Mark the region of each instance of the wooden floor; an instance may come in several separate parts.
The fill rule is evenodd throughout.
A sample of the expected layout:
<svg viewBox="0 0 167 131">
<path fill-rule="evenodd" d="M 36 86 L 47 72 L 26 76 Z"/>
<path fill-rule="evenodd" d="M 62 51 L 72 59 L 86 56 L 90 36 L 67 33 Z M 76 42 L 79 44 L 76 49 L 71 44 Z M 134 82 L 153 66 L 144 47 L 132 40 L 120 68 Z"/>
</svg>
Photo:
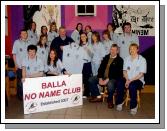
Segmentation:
<svg viewBox="0 0 167 131">
<path fill-rule="evenodd" d="M 154 119 L 155 115 L 155 95 L 154 91 L 155 87 L 152 85 L 146 85 L 141 94 L 141 108 L 139 108 L 137 114 L 134 116 L 130 115 L 129 104 L 127 107 L 123 106 L 123 110 L 120 112 L 116 110 L 116 106 L 112 109 L 108 109 L 107 106 L 107 102 L 95 103 L 91 103 L 86 99 L 87 98 L 83 99 L 83 105 L 81 106 L 69 108 L 60 109 L 49 111 L 38 113 L 36 113 L 28 115 L 24 115 L 23 112 L 23 102 L 18 100 L 16 97 L 17 96 L 11 96 L 11 98 L 9 101 L 9 105 L 10 106 L 6 107 L 6 111 L 5 115 L 6 119 Z"/>
</svg>

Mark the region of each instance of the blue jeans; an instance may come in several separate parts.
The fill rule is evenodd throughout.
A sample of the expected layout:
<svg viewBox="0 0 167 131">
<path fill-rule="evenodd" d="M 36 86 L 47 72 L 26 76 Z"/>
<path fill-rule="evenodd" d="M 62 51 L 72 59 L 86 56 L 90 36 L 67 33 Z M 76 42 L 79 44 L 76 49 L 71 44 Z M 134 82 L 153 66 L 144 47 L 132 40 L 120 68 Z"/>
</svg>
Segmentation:
<svg viewBox="0 0 167 131">
<path fill-rule="evenodd" d="M 114 93 L 117 88 L 117 93 L 116 104 L 121 104 L 123 102 L 124 92 L 124 82 L 122 78 L 118 79 L 113 79 L 109 80 L 109 81 L 106 86 L 107 86 L 108 92 L 108 100 L 106 101 L 111 102 L 112 102 L 113 96 Z M 89 80 L 89 88 L 92 96 L 96 96 L 100 95 L 99 88 L 98 89 L 99 78 L 98 80 L 97 76 L 92 76 L 94 77 L 90 77 Z"/>
<path fill-rule="evenodd" d="M 137 90 L 141 90 L 143 85 L 143 83 L 139 80 L 134 80 L 136 81 L 132 81 L 129 85 L 129 89 L 130 99 L 130 109 L 132 109 L 136 107 L 137 105 Z"/>
<path fill-rule="evenodd" d="M 17 75 L 17 94 L 18 98 L 22 99 L 23 97 L 23 91 L 22 78 L 22 69 L 17 69 L 16 73 Z"/>
<path fill-rule="evenodd" d="M 99 80 L 97 77 L 98 76 L 92 76 L 94 77 L 90 77 L 88 81 L 89 89 L 92 97 L 93 96 L 99 96 L 100 94 L 98 86 Z"/>
<path fill-rule="evenodd" d="M 83 96 L 90 96 L 89 83 L 88 81 L 89 79 L 92 75 L 92 71 L 91 62 L 87 63 L 84 63 L 83 68 L 83 72 L 82 70 L 83 77 L 84 91 Z"/>
<path fill-rule="evenodd" d="M 116 99 L 116 105 L 121 104 L 123 102 L 124 94 L 124 88 L 125 90 L 124 86 L 125 88 L 123 78 L 119 78 L 121 79 L 113 79 L 109 80 L 109 82 L 107 84 L 108 93 L 108 97 L 107 101 L 110 102 L 114 101 L 113 100 L 113 95 L 116 91 L 117 94 Z"/>
</svg>

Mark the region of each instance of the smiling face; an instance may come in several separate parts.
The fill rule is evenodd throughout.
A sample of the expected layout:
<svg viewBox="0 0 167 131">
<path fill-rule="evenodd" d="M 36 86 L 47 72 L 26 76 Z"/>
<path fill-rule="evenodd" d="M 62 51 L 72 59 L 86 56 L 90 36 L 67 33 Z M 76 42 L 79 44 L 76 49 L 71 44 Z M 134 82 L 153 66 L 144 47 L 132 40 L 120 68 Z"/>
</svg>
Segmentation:
<svg viewBox="0 0 167 131">
<path fill-rule="evenodd" d="M 32 23 L 31 28 L 32 30 L 36 30 L 36 24 L 34 23 Z"/>
<path fill-rule="evenodd" d="M 124 33 L 130 33 L 131 31 L 131 26 L 129 25 L 125 25 L 124 28 Z"/>
<path fill-rule="evenodd" d="M 80 38 L 81 38 L 82 43 L 83 43 L 87 42 L 87 38 L 86 34 L 81 34 Z"/>
<path fill-rule="evenodd" d="M 54 60 L 56 56 L 55 52 L 52 50 L 51 50 L 49 55 L 51 60 Z"/>
<path fill-rule="evenodd" d="M 110 54 L 113 58 L 114 57 L 118 54 L 118 47 L 111 47 L 110 52 Z"/>
<path fill-rule="evenodd" d="M 45 34 L 47 34 L 47 30 L 48 32 L 47 27 L 43 27 L 42 29 L 42 33 Z"/>
<path fill-rule="evenodd" d="M 56 27 L 57 29 L 56 25 L 52 25 L 51 27 L 51 31 L 56 31 Z"/>
<path fill-rule="evenodd" d="M 110 25 L 109 24 L 107 28 L 109 32 L 113 32 L 113 27 Z"/>
<path fill-rule="evenodd" d="M 22 40 L 26 40 L 28 37 L 28 33 L 25 31 L 21 31 L 20 37 Z"/>
<path fill-rule="evenodd" d="M 133 55 L 137 55 L 139 50 L 138 47 L 139 46 L 130 46 L 129 51 L 130 55 L 135 56 Z"/>
<path fill-rule="evenodd" d="M 47 37 L 45 36 L 43 37 L 41 37 L 41 44 L 44 45 L 47 43 Z"/>
<path fill-rule="evenodd" d="M 108 40 L 109 39 L 108 34 L 103 34 L 103 38 L 104 40 Z"/>
<path fill-rule="evenodd" d="M 30 58 L 31 59 L 35 58 L 36 54 L 36 51 L 35 50 L 31 50 L 31 48 L 28 52 L 28 55 Z"/>
<path fill-rule="evenodd" d="M 86 33 L 89 33 L 91 30 L 88 26 L 86 27 L 85 28 Z"/>
<path fill-rule="evenodd" d="M 66 35 L 66 30 L 63 28 L 62 27 L 59 31 L 60 38 L 61 37 L 65 37 Z"/>
</svg>

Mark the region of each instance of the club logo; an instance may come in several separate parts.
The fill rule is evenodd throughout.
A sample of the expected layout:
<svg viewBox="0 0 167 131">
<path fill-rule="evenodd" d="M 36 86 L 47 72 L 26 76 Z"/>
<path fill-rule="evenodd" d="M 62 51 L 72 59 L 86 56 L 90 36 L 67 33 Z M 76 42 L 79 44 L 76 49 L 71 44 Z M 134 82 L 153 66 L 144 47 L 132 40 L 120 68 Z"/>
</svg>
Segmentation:
<svg viewBox="0 0 167 131">
<path fill-rule="evenodd" d="M 81 98 L 80 97 L 80 96 L 76 94 L 77 95 L 72 96 L 72 98 L 71 99 L 73 104 L 78 104 L 79 103 Z"/>
<path fill-rule="evenodd" d="M 30 112 L 35 112 L 37 108 L 37 103 L 33 102 L 29 102 L 25 107 L 28 113 L 29 112 L 32 113 Z"/>
</svg>

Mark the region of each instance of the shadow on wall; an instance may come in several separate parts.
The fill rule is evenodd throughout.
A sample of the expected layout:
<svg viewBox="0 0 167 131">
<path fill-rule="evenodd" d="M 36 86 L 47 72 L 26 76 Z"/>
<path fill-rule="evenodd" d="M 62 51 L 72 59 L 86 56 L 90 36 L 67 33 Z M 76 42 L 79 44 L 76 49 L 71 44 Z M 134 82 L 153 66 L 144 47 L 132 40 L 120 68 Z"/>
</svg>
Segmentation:
<svg viewBox="0 0 167 131">
<path fill-rule="evenodd" d="M 149 48 L 140 54 L 145 58 L 146 58 L 147 64 L 147 73 L 145 75 L 145 81 L 147 85 L 155 85 L 155 46 L 153 46 Z"/>
</svg>

